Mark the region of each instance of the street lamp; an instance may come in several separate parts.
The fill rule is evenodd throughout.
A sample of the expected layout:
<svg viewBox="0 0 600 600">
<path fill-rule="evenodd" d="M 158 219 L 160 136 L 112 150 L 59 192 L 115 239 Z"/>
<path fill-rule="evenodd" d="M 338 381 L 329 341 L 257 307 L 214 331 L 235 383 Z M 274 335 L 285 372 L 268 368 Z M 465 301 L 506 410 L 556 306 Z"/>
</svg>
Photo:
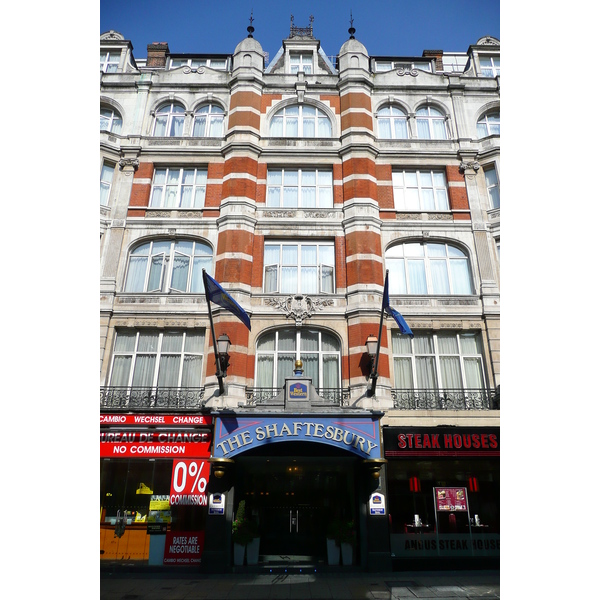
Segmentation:
<svg viewBox="0 0 600 600">
<path fill-rule="evenodd" d="M 228 352 L 231 342 L 226 333 L 222 333 L 216 341 L 217 362 L 217 376 L 220 394 L 224 394 L 223 378 L 227 376 L 227 369 L 229 365 L 229 356 Z"/>
<path fill-rule="evenodd" d="M 376 382 L 378 376 L 376 367 L 378 351 L 379 351 L 379 339 L 370 333 L 365 343 L 371 363 L 371 368 L 369 378 L 370 380 L 367 389 L 367 396 L 371 397 L 374 395 Z"/>
</svg>

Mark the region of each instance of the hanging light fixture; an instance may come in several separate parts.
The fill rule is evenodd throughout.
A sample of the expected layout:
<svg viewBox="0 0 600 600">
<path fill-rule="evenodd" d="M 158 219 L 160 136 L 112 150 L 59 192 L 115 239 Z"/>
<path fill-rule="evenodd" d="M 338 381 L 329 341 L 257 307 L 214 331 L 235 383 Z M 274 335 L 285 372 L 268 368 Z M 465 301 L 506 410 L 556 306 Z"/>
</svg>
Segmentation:
<svg viewBox="0 0 600 600">
<path fill-rule="evenodd" d="M 469 477 L 468 480 L 468 488 L 470 492 L 479 492 L 479 487 L 478 478 L 476 477 Z"/>
</svg>

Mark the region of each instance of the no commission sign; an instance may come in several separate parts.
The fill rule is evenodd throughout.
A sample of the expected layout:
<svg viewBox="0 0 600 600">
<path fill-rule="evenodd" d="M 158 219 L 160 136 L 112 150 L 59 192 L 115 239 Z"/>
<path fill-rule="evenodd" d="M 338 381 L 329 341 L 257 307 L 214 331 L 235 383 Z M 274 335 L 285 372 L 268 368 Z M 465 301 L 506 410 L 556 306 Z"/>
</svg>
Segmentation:
<svg viewBox="0 0 600 600">
<path fill-rule="evenodd" d="M 205 441 L 194 443 L 171 443 L 149 442 L 142 443 L 130 442 L 125 443 L 105 442 L 100 442 L 100 458 L 162 458 L 177 457 L 188 458 L 209 457 L 210 442 Z"/>
</svg>

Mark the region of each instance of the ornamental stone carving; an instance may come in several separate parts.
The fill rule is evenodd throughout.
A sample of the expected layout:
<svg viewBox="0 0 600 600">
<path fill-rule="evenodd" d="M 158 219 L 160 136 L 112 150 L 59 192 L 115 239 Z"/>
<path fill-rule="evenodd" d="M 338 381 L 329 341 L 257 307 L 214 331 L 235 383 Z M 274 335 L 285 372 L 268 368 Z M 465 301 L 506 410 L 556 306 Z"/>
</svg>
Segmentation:
<svg viewBox="0 0 600 600">
<path fill-rule="evenodd" d="M 413 69 L 403 68 L 399 68 L 396 72 L 397 76 L 411 75 L 409 76 L 417 77 L 419 73 L 418 74 L 418 69 L 414 68 Z"/>
<path fill-rule="evenodd" d="M 136 158 L 121 158 L 118 163 L 121 171 L 122 171 L 127 167 L 133 168 L 136 172 L 139 167 L 139 160 Z M 131 173 L 130 171 L 125 173 L 126 175 Z"/>
<path fill-rule="evenodd" d="M 473 170 L 476 174 L 480 167 L 480 165 L 477 161 L 465 162 L 467 161 L 462 161 L 459 166 L 459 168 L 460 172 L 464 174 L 467 170 Z"/>
<path fill-rule="evenodd" d="M 194 73 L 199 75 L 204 74 L 205 71 L 204 67 L 192 68 L 186 65 L 183 69 L 183 73 L 185 74 Z"/>
<path fill-rule="evenodd" d="M 287 218 L 293 218 L 297 215 L 295 211 L 287 211 L 283 210 L 285 211 L 265 211 L 263 214 L 264 217 Z"/>
<path fill-rule="evenodd" d="M 322 310 L 328 306 L 333 306 L 334 302 L 332 299 L 313 299 L 304 295 L 294 295 L 283 299 L 275 298 L 267 298 L 265 303 L 286 313 L 286 318 L 293 318 L 297 326 L 302 326 L 303 320 L 311 317 L 316 310 Z"/>
</svg>

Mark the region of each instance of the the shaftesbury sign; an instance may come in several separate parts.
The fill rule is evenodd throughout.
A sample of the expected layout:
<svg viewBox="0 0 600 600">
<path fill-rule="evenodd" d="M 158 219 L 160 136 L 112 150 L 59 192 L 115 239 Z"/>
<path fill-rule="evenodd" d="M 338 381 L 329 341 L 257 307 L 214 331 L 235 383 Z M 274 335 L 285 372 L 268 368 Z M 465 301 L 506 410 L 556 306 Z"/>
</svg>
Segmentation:
<svg viewBox="0 0 600 600">
<path fill-rule="evenodd" d="M 381 458 L 381 450 L 378 419 L 374 418 L 312 417 L 297 417 L 265 418 L 260 417 L 254 418 L 219 417 L 216 419 L 213 456 L 219 458 L 230 458 L 253 448 L 283 442 L 300 441 L 326 444 L 347 450 L 365 459 Z"/>
</svg>

